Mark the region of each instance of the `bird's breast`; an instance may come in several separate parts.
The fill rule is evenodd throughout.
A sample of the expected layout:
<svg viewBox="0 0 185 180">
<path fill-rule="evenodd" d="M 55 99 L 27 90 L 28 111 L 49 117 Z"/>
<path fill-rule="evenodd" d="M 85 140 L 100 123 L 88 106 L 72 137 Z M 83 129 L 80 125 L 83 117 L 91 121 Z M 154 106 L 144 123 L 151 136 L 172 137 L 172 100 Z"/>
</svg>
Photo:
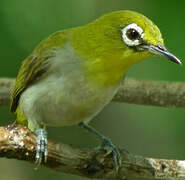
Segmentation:
<svg viewBox="0 0 185 180">
<path fill-rule="evenodd" d="M 77 124 L 82 121 L 86 121 L 91 119 L 109 102 L 110 102 L 117 90 L 118 86 L 119 85 L 107 87 L 97 86 L 91 83 L 86 76 L 84 72 L 83 66 L 80 60 L 71 53 L 64 54 L 67 52 L 63 51 L 51 60 L 51 66 L 47 76 L 35 84 L 26 89 L 23 93 L 20 100 L 20 106 L 21 110 L 29 121 L 36 121 L 43 124 L 51 126 L 63 126 Z"/>
</svg>

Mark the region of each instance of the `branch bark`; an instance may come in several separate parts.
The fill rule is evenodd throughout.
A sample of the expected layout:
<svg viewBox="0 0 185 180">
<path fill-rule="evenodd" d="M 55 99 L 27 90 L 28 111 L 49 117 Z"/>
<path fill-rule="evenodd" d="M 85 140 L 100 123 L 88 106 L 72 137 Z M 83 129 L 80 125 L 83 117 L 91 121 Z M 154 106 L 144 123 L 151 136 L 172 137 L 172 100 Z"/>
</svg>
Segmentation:
<svg viewBox="0 0 185 180">
<path fill-rule="evenodd" d="M 185 83 L 179 82 L 163 82 L 144 80 L 138 80 L 132 79 L 128 78 L 130 79 L 125 79 L 121 84 L 119 91 L 113 99 L 113 101 L 120 102 L 130 103 L 135 104 L 149 105 L 167 107 L 185 107 Z M 1 78 L 0 81 L 0 105 L 8 105 L 10 101 L 10 92 L 12 88 L 14 83 L 14 79 L 6 78 Z"/>
<path fill-rule="evenodd" d="M 161 179 L 165 180 L 178 179 L 185 179 L 185 161 L 157 159 L 151 158 L 146 158 L 139 156 L 134 155 L 122 150 L 121 151 L 122 164 L 117 172 L 112 169 L 112 160 L 111 155 L 105 155 L 105 153 L 97 150 L 83 149 L 75 147 L 61 143 L 57 143 L 49 140 L 48 143 L 48 158 L 47 163 L 43 163 L 42 165 L 53 170 L 60 172 L 68 173 L 90 178 L 95 178 L 113 180 L 121 180 L 125 179 L 130 180 L 157 180 Z M 35 158 L 36 138 L 35 134 L 28 129 L 22 126 L 13 124 L 6 127 L 0 127 L 0 157 L 13 158 L 30 162 L 34 164 Z"/>
</svg>

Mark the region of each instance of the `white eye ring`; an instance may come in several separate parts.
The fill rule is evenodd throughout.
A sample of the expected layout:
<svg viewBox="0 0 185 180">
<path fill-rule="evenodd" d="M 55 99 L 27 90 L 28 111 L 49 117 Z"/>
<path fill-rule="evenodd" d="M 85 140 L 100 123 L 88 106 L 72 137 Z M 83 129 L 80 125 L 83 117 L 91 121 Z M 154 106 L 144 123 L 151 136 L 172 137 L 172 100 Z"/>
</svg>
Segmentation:
<svg viewBox="0 0 185 180">
<path fill-rule="evenodd" d="M 144 36 L 143 29 L 136 24 L 135 23 L 131 23 L 133 24 L 130 24 L 125 27 L 121 30 L 122 34 L 122 38 L 125 44 L 129 46 L 136 46 L 140 44 L 140 38 L 141 40 Z M 133 40 L 129 38 L 127 34 L 128 30 L 131 30 L 129 29 L 134 29 L 140 36 L 139 35 L 139 39 L 135 39 Z"/>
</svg>

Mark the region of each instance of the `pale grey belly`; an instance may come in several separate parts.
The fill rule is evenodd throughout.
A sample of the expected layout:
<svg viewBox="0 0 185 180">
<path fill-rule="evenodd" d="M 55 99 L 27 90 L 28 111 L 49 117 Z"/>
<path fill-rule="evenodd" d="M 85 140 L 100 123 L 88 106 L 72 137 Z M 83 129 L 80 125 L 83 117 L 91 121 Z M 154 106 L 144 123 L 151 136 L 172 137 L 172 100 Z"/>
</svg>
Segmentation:
<svg viewBox="0 0 185 180">
<path fill-rule="evenodd" d="M 67 79 L 52 77 L 50 79 L 44 80 L 40 83 L 38 83 L 27 89 L 23 94 L 20 101 L 21 109 L 29 121 L 50 126 L 68 126 L 72 125 L 77 124 L 83 121 L 88 121 L 92 119 L 112 98 L 117 90 L 117 86 L 111 87 L 101 88 L 97 87 L 92 88 L 92 86 L 87 84 L 84 80 L 76 79 Z"/>
</svg>

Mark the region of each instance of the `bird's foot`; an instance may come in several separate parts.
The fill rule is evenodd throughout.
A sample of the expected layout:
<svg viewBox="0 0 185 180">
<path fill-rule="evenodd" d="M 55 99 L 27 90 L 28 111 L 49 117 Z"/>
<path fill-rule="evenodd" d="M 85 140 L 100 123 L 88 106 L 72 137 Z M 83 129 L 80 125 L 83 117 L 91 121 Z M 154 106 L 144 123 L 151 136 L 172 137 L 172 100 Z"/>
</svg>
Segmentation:
<svg viewBox="0 0 185 180">
<path fill-rule="evenodd" d="M 119 151 L 115 145 L 107 138 L 106 137 L 102 137 L 102 143 L 100 149 L 102 149 L 106 151 L 106 155 L 112 154 L 113 158 L 113 166 L 116 171 L 118 170 L 121 165 L 121 156 Z"/>
<path fill-rule="evenodd" d="M 36 150 L 36 157 L 35 157 L 36 159 L 35 164 L 36 162 L 37 166 L 36 168 L 40 166 L 41 163 L 44 159 L 45 164 L 47 160 L 48 151 L 47 150 L 47 132 L 43 129 L 39 129 L 35 131 L 36 135 L 37 135 L 36 142 L 37 143 Z"/>
</svg>

